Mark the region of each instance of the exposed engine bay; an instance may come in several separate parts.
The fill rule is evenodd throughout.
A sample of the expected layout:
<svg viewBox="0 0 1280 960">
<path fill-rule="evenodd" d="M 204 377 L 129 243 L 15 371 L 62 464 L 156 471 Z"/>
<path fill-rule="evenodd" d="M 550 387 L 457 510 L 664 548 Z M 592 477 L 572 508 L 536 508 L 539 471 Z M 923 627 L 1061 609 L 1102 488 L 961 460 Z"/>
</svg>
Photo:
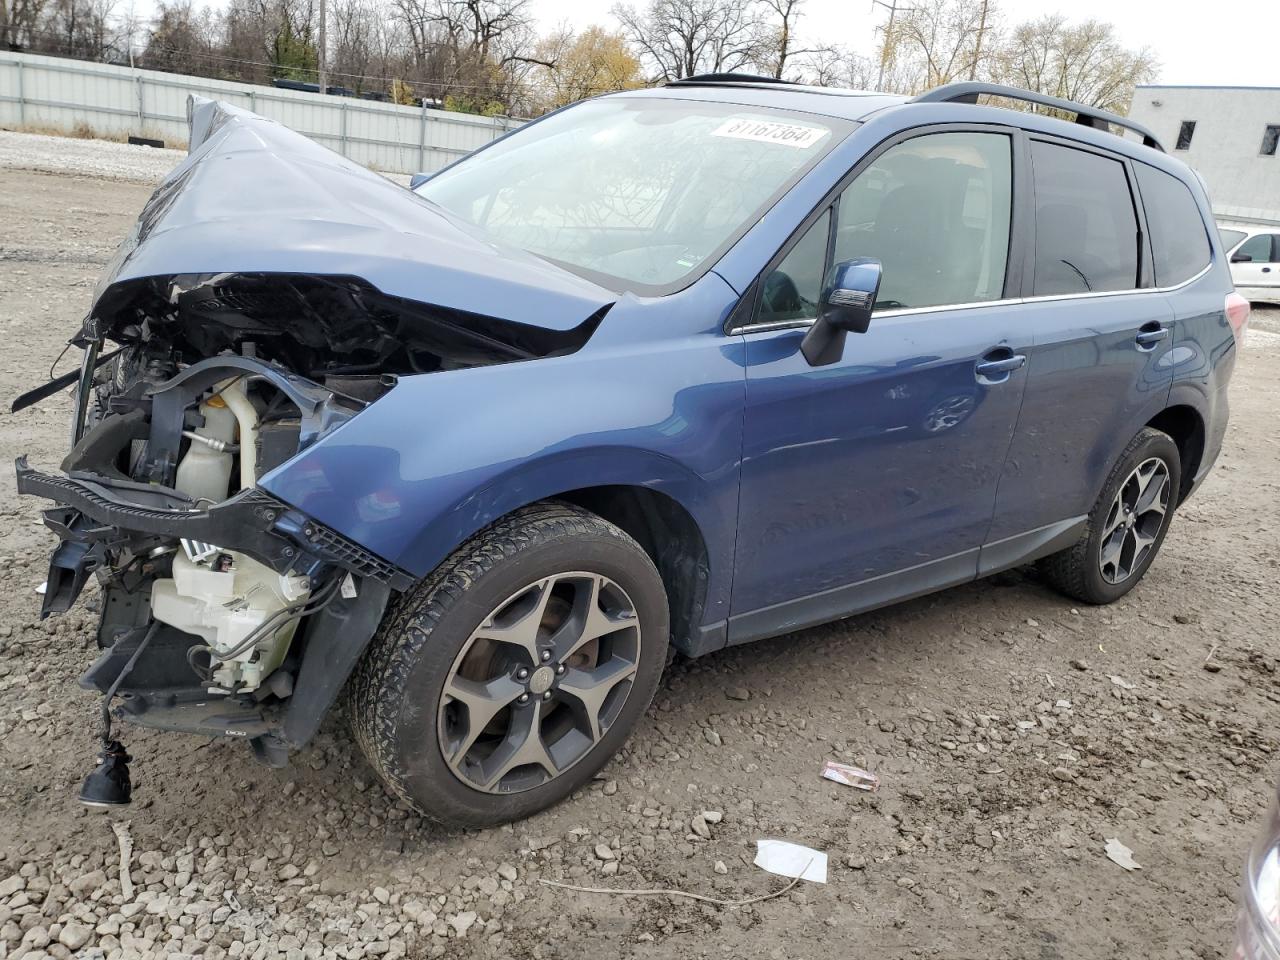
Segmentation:
<svg viewBox="0 0 1280 960">
<path fill-rule="evenodd" d="M 69 610 L 92 575 L 100 586 L 99 655 L 80 683 L 103 694 L 100 765 L 85 782 L 80 798 L 93 806 L 129 802 L 128 754 L 111 734 L 113 718 L 169 730 L 246 738 L 261 760 L 277 766 L 314 734 L 380 622 L 391 592 L 412 586 L 416 576 L 314 519 L 305 509 L 337 502 L 376 513 L 382 502 L 350 504 L 342 476 L 361 469 L 359 444 L 349 450 L 331 435 L 396 387 L 398 379 L 572 353 L 585 344 L 617 297 L 611 291 L 523 250 L 502 244 L 411 192 L 280 125 L 228 105 L 192 98 L 189 157 L 165 178 L 106 267 L 87 319 L 70 343 L 83 351 L 80 367 L 16 399 L 14 412 L 73 386 L 72 448 L 55 475 L 17 462 L 17 491 L 54 501 L 43 521 L 60 538 L 50 563 L 42 616 Z M 308 461 L 312 445 L 329 439 L 329 474 Z M 269 493 L 271 475 L 289 479 L 292 504 Z"/>
<path fill-rule="evenodd" d="M 53 499 L 44 521 L 61 539 L 51 562 L 42 615 L 69 610 L 92 574 L 101 584 L 100 657 L 81 682 L 119 700 L 116 717 L 166 729 L 247 737 L 262 760 L 275 764 L 311 736 L 381 617 L 391 590 L 410 586 L 413 577 L 270 495 L 258 482 L 393 388 L 398 377 L 520 360 L 577 348 L 595 323 L 565 333 L 530 327 L 389 298 L 356 278 L 221 274 L 133 280 L 108 289 L 74 342 L 85 350 L 77 385 L 72 449 L 61 464 L 65 477 L 42 474 L 18 460 L 18 491 Z M 66 377 L 17 400 L 17 410 L 68 384 Z"/>
</svg>

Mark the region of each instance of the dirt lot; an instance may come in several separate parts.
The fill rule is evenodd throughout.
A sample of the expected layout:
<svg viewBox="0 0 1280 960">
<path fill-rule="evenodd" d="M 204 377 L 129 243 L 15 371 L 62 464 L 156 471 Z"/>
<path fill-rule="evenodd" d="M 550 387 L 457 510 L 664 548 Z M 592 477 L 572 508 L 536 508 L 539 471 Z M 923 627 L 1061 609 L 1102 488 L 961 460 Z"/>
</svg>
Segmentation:
<svg viewBox="0 0 1280 960">
<path fill-rule="evenodd" d="M 1280 605 L 1273 582 L 1280 562 L 1280 429 L 1280 313 L 1259 316 L 1236 373 L 1232 430 L 1215 475 L 1176 520 L 1161 557 L 1138 590 L 1111 608 L 1074 609 L 1024 570 L 842 623 L 672 666 L 649 717 L 603 778 L 562 806 L 522 824 L 486 832 L 449 833 L 424 824 L 388 798 L 360 757 L 339 717 L 285 772 L 256 766 L 243 744 L 125 730 L 134 773 L 136 803 L 115 818 L 85 812 L 73 798 L 92 756 L 96 698 L 75 685 L 91 656 L 89 610 L 40 623 L 37 596 L 52 539 L 37 523 L 40 503 L 16 501 L 11 473 L 1 472 L 0 659 L 0 957 L 84 955 L 246 957 L 805 957 L 941 958 L 1221 957 L 1229 945 L 1241 860 L 1276 777 Z M 8 399 L 40 381 L 88 305 L 96 272 L 149 193 L 147 185 L 0 169 L 0 396 Z M 750 864 L 757 837 L 789 838 L 831 854 L 829 884 L 803 884 L 779 898 L 736 909 L 678 900 L 571 893 L 540 884 L 542 878 L 617 888 L 671 886 L 727 899 L 767 893 L 783 883 Z M 0 419 L 0 461 L 24 451 L 53 466 L 66 445 L 67 398 Z M 872 796 L 818 778 L 823 759 L 836 757 L 878 771 L 884 787 Z M 122 895 L 115 822 L 131 834 L 133 898 Z M 1126 873 L 1102 852 L 1111 836 L 1131 847 L 1142 870 Z"/>
</svg>

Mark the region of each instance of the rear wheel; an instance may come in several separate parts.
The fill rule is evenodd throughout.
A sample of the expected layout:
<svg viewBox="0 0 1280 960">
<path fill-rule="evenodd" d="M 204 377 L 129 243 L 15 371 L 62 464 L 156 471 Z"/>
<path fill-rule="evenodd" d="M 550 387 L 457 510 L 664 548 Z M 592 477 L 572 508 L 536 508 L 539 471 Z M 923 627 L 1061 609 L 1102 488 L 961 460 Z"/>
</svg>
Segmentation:
<svg viewBox="0 0 1280 960">
<path fill-rule="evenodd" d="M 1180 487 L 1180 459 L 1176 444 L 1166 433 L 1150 428 L 1143 428 L 1124 450 L 1088 517 L 1086 528 L 1074 546 L 1040 561 L 1040 568 L 1048 580 L 1064 594 L 1090 604 L 1106 604 L 1120 598 L 1139 582 L 1156 557 L 1171 521 Z"/>
<path fill-rule="evenodd" d="M 653 697 L 666 656 L 668 625 L 667 601 L 659 575 L 645 552 L 625 532 L 593 515 L 567 505 L 545 504 L 522 510 L 471 539 L 389 612 L 354 676 L 349 707 L 359 744 L 389 787 L 429 818 L 460 825 L 483 826 L 526 817 L 562 799 L 589 779 L 616 752 Z"/>
</svg>

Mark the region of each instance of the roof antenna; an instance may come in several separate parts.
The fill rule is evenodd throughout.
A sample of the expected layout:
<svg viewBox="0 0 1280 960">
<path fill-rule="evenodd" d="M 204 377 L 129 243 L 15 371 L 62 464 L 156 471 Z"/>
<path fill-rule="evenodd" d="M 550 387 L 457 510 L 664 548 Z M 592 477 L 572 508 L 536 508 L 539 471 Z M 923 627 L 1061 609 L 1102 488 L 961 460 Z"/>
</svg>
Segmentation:
<svg viewBox="0 0 1280 960">
<path fill-rule="evenodd" d="M 102 727 L 100 733 L 102 748 L 98 755 L 96 766 L 84 780 L 77 799 L 86 806 L 96 808 L 108 808 L 127 805 L 131 800 L 131 782 L 128 764 L 131 759 L 120 742 L 112 737 L 112 722 L 110 704 L 122 682 L 131 671 L 159 627 L 159 621 L 153 621 L 136 648 L 117 676 L 104 696 L 101 711 Z"/>
</svg>

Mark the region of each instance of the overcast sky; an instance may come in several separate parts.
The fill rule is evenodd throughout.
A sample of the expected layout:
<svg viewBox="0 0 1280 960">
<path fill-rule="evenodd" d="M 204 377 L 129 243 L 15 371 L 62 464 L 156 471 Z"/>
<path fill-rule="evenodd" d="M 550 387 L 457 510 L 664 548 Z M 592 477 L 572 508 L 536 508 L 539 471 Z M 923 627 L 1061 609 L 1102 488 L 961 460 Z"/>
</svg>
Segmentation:
<svg viewBox="0 0 1280 960">
<path fill-rule="evenodd" d="M 1280 0 L 1221 0 L 1212 4 L 1193 4 L 1188 0 L 1073 0 L 1060 4 L 1031 0 L 1000 0 L 999 5 L 1008 24 L 1062 10 L 1074 20 L 1094 18 L 1114 23 L 1121 40 L 1130 47 L 1150 46 L 1161 63 L 1160 83 L 1265 86 L 1280 87 Z M 803 0 L 800 36 L 839 43 L 869 55 L 876 45 L 874 30 L 888 13 L 868 0 Z M 594 23 L 615 26 L 607 12 L 613 0 L 532 0 L 542 30 L 562 21 L 580 28 Z M 910 0 L 897 0 L 902 6 L 910 6 Z"/>
</svg>

